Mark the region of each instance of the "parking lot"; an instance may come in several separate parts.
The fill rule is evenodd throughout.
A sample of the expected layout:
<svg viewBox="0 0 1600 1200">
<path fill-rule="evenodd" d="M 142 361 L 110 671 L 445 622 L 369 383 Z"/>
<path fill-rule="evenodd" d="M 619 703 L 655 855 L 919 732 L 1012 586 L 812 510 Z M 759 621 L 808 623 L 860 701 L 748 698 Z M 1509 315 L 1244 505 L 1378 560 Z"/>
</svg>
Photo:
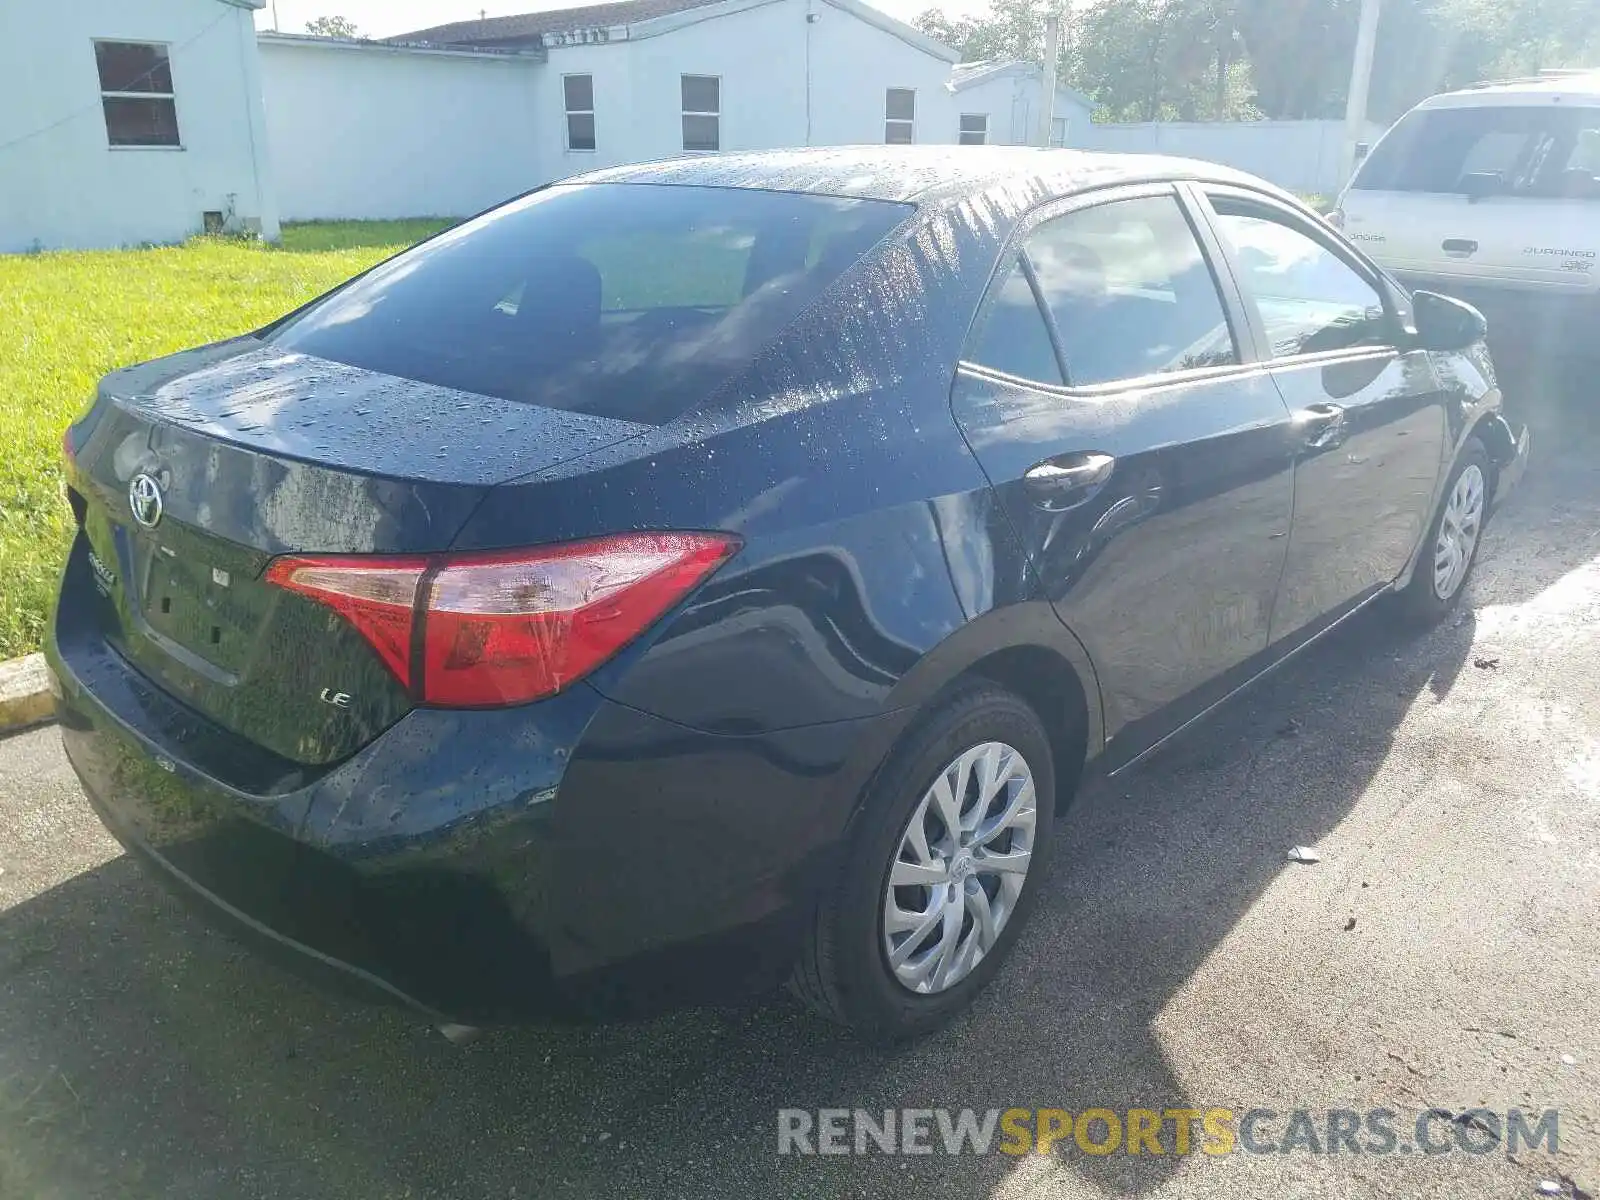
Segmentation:
<svg viewBox="0 0 1600 1200">
<path fill-rule="evenodd" d="M 1535 461 L 1521 492 L 1491 527 L 1467 605 L 1455 621 L 1423 636 L 1399 633 L 1374 613 L 1337 632 L 1195 733 L 1125 777 L 1092 786 L 1066 823 L 1038 913 L 1008 967 L 974 1010 L 939 1035 L 896 1052 L 867 1051 L 782 998 L 745 1011 L 690 1011 L 641 1025 L 500 1029 L 461 1049 L 410 1017 L 315 991 L 216 935 L 122 856 L 89 811 L 48 727 L 0 743 L 0 1197 L 812 1196 L 1495 1197 L 1530 1195 L 1547 1179 L 1571 1197 L 1600 1187 L 1600 482 L 1600 424 L 1581 381 L 1558 387 L 1519 372 L 1518 398 L 1535 429 Z M 1050 1155 L 779 1157 L 778 1108 L 1396 1109 L 1559 1109 L 1560 1153 L 1090 1156 L 1066 1142 Z M 1286 862 L 1294 845 L 1316 847 L 1320 863 Z"/>
</svg>

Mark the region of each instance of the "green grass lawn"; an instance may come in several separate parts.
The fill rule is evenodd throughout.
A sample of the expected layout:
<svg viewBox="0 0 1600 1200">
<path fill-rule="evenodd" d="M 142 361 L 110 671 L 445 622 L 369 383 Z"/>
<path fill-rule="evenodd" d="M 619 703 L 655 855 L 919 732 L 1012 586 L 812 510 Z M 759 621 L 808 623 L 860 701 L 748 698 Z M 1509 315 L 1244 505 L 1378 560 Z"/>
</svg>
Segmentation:
<svg viewBox="0 0 1600 1200">
<path fill-rule="evenodd" d="M 86 407 L 98 378 L 111 369 L 249 330 L 290 309 L 379 260 L 451 223 L 444 220 L 321 222 L 285 227 L 281 248 L 227 239 L 200 238 L 178 247 L 0 256 L 0 659 L 37 649 L 59 568 L 68 543 L 70 517 L 61 494 L 60 456 L 62 430 Z"/>
</svg>

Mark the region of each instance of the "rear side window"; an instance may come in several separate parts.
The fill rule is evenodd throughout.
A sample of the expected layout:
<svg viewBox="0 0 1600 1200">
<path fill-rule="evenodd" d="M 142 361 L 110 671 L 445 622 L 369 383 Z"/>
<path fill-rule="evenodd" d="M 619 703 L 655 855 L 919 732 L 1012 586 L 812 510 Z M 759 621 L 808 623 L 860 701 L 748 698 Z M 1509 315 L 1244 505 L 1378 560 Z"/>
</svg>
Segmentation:
<svg viewBox="0 0 1600 1200">
<path fill-rule="evenodd" d="M 1041 224 L 1028 238 L 1024 247 L 1059 333 L 1070 385 L 1089 385 L 1238 362 L 1236 347 L 1215 282 L 1198 243 L 1174 196 L 1154 196 L 1110 203 L 1074 212 Z"/>
<path fill-rule="evenodd" d="M 1556 198 L 1600 199 L 1600 108 L 1542 105 L 1452 108 L 1412 111 L 1373 150 L 1351 185 L 1356 189 L 1406 192 L 1500 194 Z"/>
<path fill-rule="evenodd" d="M 970 361 L 1017 377 L 1058 386 L 1063 383 L 1059 364 L 1040 308 L 1025 273 L 1020 256 L 991 284 L 990 299 L 968 355 Z"/>
<path fill-rule="evenodd" d="M 643 423 L 664 424 L 703 402 L 756 355 L 816 297 L 914 210 L 905 204 L 745 189 L 625 184 L 550 187 L 485 214 L 391 260 L 275 329 L 268 338 L 283 348 L 413 380 L 508 399 Z"/>
</svg>

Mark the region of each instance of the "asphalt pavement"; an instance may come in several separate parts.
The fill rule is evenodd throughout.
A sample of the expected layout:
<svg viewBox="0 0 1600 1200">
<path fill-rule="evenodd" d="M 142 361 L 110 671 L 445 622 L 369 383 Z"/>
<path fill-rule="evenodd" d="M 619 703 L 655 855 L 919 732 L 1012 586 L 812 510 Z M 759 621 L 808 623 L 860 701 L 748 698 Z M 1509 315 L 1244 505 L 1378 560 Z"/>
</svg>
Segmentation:
<svg viewBox="0 0 1600 1200">
<path fill-rule="evenodd" d="M 461 1048 L 406 1015 L 317 991 L 213 933 L 123 855 L 90 814 L 50 727 L 0 741 L 0 1200 L 41 1197 L 708 1197 L 812 1196 L 1159 1197 L 1508 1197 L 1600 1191 L 1600 428 L 1595 393 L 1579 382 L 1524 408 L 1535 427 L 1535 463 L 1522 490 L 1492 526 L 1462 616 L 1419 637 L 1372 615 L 1351 623 L 1132 775 L 1092 786 L 1067 820 L 1039 909 L 1008 967 L 971 1013 L 940 1034 L 894 1053 L 867 1050 L 783 998 L 742 1010 L 685 1012 L 639 1025 L 498 1029 Z M 1069 1140 L 1046 1154 L 779 1156 L 777 1110 L 921 1108 L 1396 1110 L 1402 1125 L 1426 1109 L 1559 1110 L 1558 1152 L 1086 1155 Z M 1315 847 L 1319 863 L 1286 862 L 1293 845 Z"/>
</svg>

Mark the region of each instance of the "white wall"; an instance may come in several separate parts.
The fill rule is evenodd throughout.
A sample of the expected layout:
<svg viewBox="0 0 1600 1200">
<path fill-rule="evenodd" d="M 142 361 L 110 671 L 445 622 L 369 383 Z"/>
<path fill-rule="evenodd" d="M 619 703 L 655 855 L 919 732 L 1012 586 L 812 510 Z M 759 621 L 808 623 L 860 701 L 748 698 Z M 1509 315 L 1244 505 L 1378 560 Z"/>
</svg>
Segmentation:
<svg viewBox="0 0 1600 1200">
<path fill-rule="evenodd" d="M 546 178 L 540 164 L 536 94 L 538 63 L 520 59 L 406 51 L 379 45 L 263 35 L 261 39 L 266 125 L 280 208 L 284 219 L 466 216 L 539 184 Z"/>
<path fill-rule="evenodd" d="M 1339 190 L 1343 121 L 1279 121 L 1212 123 L 1081 124 L 1068 143 L 1083 149 L 1165 154 L 1207 160 L 1250 172 L 1291 191 L 1331 196 Z M 1370 123 L 1368 141 L 1375 142 L 1384 127 Z"/>
<path fill-rule="evenodd" d="M 624 37 L 621 29 L 598 32 L 597 40 L 549 47 L 546 60 L 449 53 L 263 34 L 260 42 L 268 141 L 283 215 L 292 219 L 466 215 L 535 185 L 597 168 L 682 154 L 681 75 L 712 75 L 720 78 L 720 143 L 723 150 L 884 142 L 885 89 L 908 86 L 917 90 L 916 141 L 955 143 L 958 129 L 955 103 L 946 86 L 951 64 L 824 0 L 753 0 L 711 18 L 691 12 L 647 23 L 660 32 Z M 570 73 L 593 76 L 596 150 L 568 150 L 562 78 Z"/>
<path fill-rule="evenodd" d="M 258 226 L 267 237 L 277 237 L 277 219 L 262 141 L 257 50 L 251 12 L 213 0 L 57 0 L 50 2 L 0 0 L 0 252 L 177 241 L 202 230 L 204 211 L 233 212 L 238 226 Z M 168 42 L 182 148 L 110 148 L 103 114 L 93 39 Z"/>
</svg>

